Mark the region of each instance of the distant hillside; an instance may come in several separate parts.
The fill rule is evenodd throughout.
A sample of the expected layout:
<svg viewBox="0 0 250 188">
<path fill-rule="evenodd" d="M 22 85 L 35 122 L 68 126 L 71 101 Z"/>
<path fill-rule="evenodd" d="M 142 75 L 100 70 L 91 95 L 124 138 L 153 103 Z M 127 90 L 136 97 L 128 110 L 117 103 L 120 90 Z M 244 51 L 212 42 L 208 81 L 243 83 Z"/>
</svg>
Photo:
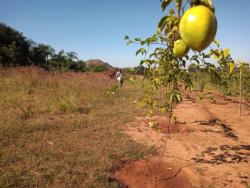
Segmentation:
<svg viewBox="0 0 250 188">
<path fill-rule="evenodd" d="M 110 64 L 99 59 L 91 59 L 87 61 L 86 62 L 86 66 L 104 66 L 109 69 L 112 68 L 113 68 Z"/>
<path fill-rule="evenodd" d="M 127 73 L 134 74 L 144 74 L 145 70 L 145 67 L 144 67 L 140 65 L 140 66 L 133 67 L 129 67 L 123 68 L 123 71 Z"/>
</svg>

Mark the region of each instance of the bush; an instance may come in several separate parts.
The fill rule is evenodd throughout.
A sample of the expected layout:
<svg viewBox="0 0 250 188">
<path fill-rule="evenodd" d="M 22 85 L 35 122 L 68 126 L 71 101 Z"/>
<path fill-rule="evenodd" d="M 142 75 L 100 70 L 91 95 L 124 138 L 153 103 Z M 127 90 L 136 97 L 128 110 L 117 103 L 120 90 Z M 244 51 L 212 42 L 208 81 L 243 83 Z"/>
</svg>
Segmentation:
<svg viewBox="0 0 250 188">
<path fill-rule="evenodd" d="M 86 67 L 85 62 L 81 61 L 77 62 L 73 62 L 69 65 L 68 69 L 71 70 L 78 72 L 85 72 L 86 71 Z"/>
<path fill-rule="evenodd" d="M 89 65 L 88 69 L 87 70 L 91 72 L 102 72 L 108 70 L 108 68 L 104 65 Z"/>
</svg>

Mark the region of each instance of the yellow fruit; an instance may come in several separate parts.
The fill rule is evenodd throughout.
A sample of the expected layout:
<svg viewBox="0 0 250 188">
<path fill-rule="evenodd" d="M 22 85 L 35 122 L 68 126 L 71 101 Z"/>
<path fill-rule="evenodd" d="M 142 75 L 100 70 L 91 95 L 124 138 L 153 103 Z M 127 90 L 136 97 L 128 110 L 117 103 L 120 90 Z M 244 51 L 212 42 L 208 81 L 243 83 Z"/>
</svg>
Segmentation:
<svg viewBox="0 0 250 188">
<path fill-rule="evenodd" d="M 180 57 L 184 57 L 189 51 L 189 48 L 185 43 L 183 40 L 179 39 L 180 40 L 175 41 L 173 51 L 176 56 L 182 58 Z"/>
<path fill-rule="evenodd" d="M 207 48 L 209 45 L 213 40 L 216 34 L 217 28 L 217 20 L 213 12 L 207 7 L 202 5 L 198 5 L 191 8 L 186 11 L 180 21 L 179 29 L 182 40 L 191 48 L 194 50 L 199 51 L 199 52 Z"/>
</svg>

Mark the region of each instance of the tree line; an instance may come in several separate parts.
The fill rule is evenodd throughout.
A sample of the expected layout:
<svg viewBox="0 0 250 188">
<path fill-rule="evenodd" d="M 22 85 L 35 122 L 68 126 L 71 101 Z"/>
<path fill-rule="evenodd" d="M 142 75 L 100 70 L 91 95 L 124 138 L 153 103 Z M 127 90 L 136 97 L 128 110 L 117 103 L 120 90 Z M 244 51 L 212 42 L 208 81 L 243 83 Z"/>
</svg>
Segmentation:
<svg viewBox="0 0 250 188">
<path fill-rule="evenodd" d="M 32 40 L 24 36 L 21 32 L 17 31 L 13 28 L 3 23 L 0 23 L 0 66 L 3 67 L 28 66 L 35 65 L 43 68 L 47 70 L 57 70 L 64 71 L 68 70 L 85 72 L 86 71 L 91 71 L 98 72 L 103 71 L 107 69 L 107 67 L 100 65 L 96 65 L 86 66 L 86 62 L 78 58 L 76 53 L 72 51 L 66 52 L 63 50 L 56 52 L 50 45 L 44 44 L 38 44 Z"/>
</svg>

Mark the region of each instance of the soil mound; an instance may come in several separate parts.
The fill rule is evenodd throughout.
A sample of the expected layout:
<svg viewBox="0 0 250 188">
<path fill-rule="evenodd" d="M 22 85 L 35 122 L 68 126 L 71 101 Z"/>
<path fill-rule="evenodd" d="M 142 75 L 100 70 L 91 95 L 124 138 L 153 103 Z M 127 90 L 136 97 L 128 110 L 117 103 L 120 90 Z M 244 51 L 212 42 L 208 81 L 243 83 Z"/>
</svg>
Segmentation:
<svg viewBox="0 0 250 188">
<path fill-rule="evenodd" d="M 119 171 L 116 172 L 116 177 L 121 183 L 124 187 L 133 188 L 155 188 L 153 187 L 162 188 L 191 188 L 192 186 L 185 169 L 175 164 L 171 163 L 164 163 L 159 160 L 155 160 L 151 159 L 152 160 L 145 160 L 137 161 L 127 165 Z"/>
</svg>

